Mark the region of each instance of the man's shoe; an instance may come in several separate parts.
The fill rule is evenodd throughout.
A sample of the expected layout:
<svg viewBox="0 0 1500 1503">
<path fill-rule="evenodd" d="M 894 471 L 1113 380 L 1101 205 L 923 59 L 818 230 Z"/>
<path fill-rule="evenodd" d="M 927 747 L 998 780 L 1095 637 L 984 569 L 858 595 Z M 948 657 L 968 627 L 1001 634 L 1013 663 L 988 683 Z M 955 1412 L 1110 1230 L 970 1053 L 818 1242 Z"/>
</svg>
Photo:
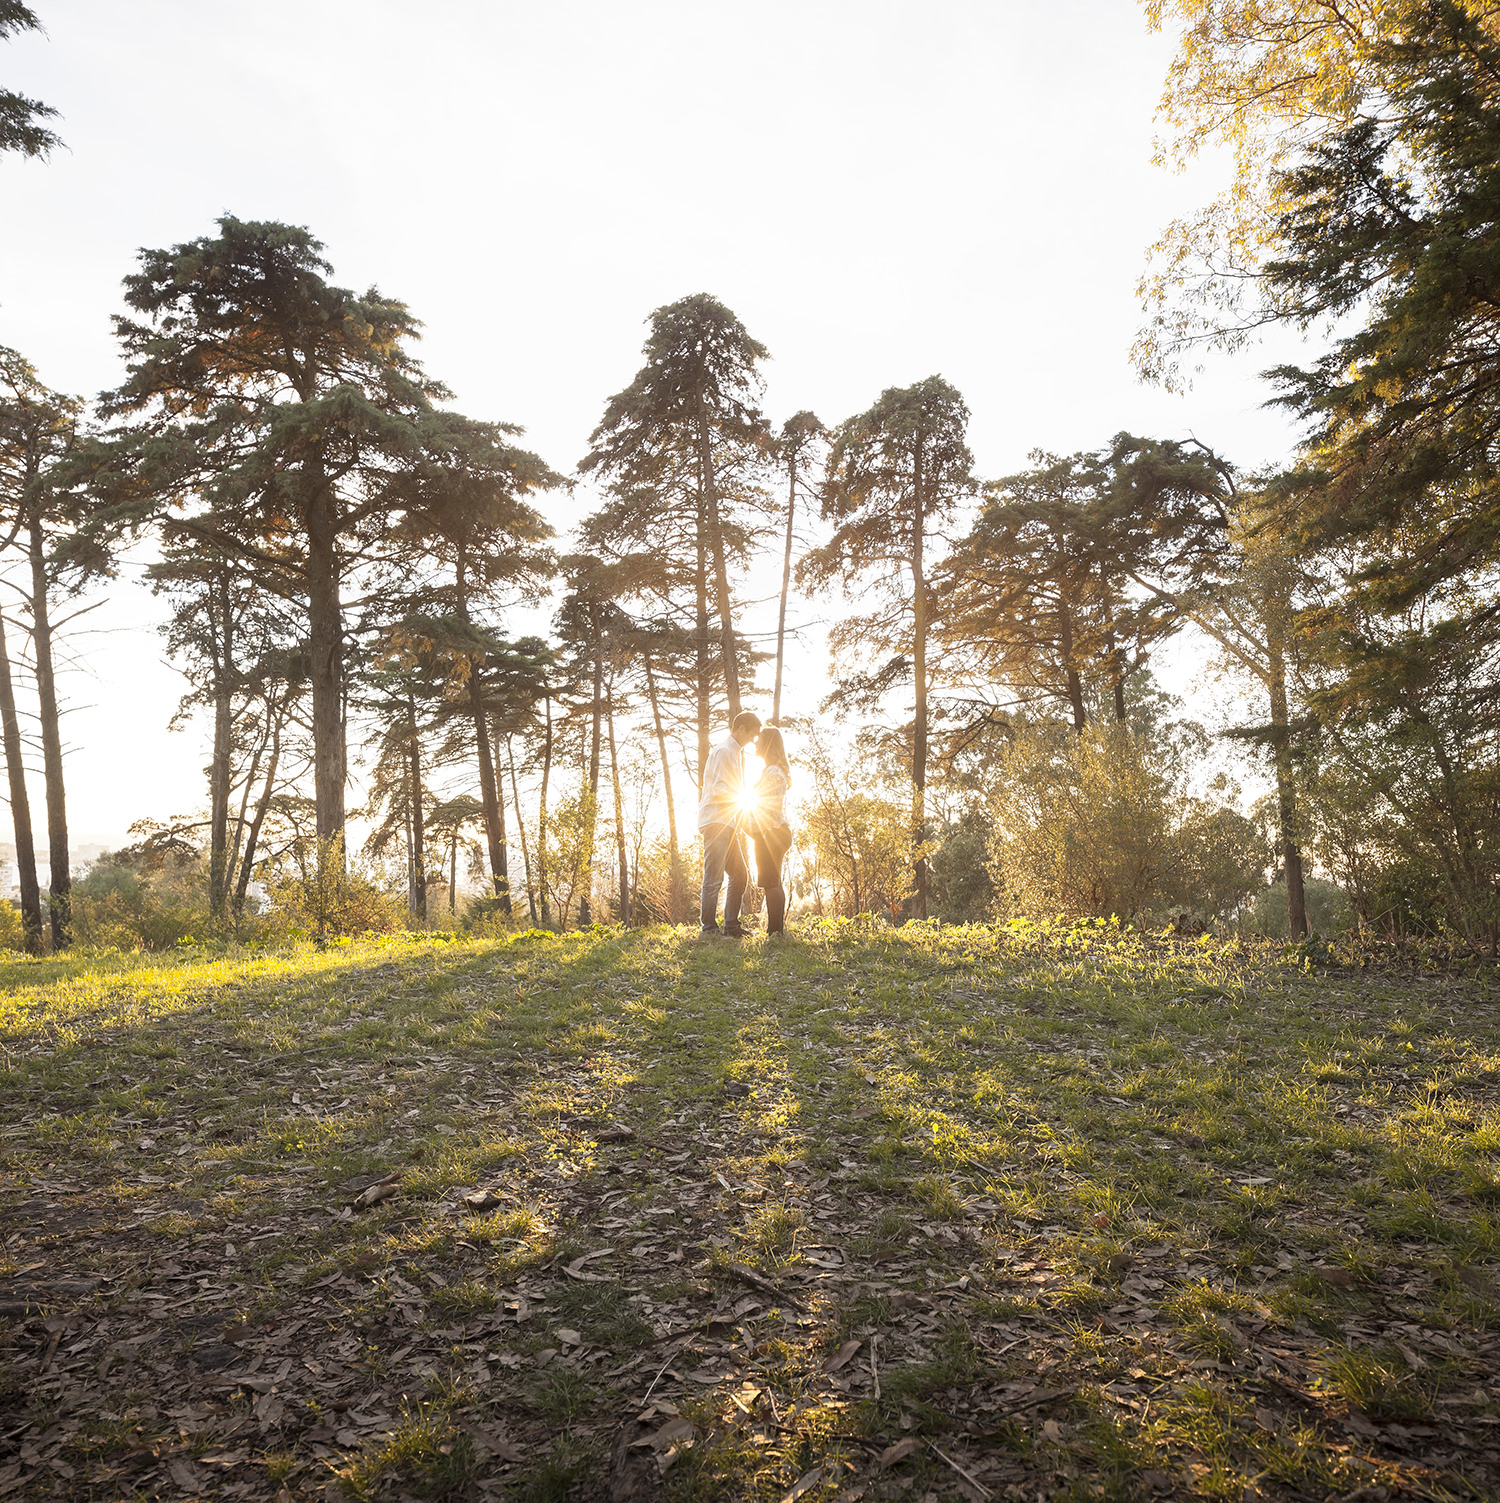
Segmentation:
<svg viewBox="0 0 1500 1503">
<path fill-rule="evenodd" d="M 723 929 L 722 932 L 725 937 L 739 939 L 746 937 L 747 931 L 737 923 L 732 925 L 726 924 Z"/>
<path fill-rule="evenodd" d="M 704 939 L 721 937 L 721 932 L 717 925 L 712 926 L 703 926 L 700 930 L 700 938 Z"/>
</svg>

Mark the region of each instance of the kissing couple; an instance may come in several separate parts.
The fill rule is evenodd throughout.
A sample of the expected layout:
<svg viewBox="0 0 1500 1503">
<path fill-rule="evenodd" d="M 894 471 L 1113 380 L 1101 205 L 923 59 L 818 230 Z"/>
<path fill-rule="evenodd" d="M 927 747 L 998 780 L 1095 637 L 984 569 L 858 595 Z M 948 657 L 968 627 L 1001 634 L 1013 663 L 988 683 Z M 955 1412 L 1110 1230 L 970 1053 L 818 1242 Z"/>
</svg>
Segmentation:
<svg viewBox="0 0 1500 1503">
<path fill-rule="evenodd" d="M 704 865 L 700 907 L 701 935 L 741 938 L 746 934 L 738 919 L 749 876 L 745 849 L 747 836 L 754 846 L 757 884 L 765 894 L 768 936 L 783 934 L 786 900 L 781 868 L 794 837 L 783 806 L 792 777 L 780 729 L 763 725 L 756 714 L 744 710 L 735 716 L 728 736 L 712 750 L 706 764 L 699 813 L 699 828 L 704 844 Z M 764 769 L 753 788 L 745 787 L 744 749 L 753 742 Z M 719 894 L 727 873 L 728 882 L 722 931 L 716 922 Z"/>
</svg>

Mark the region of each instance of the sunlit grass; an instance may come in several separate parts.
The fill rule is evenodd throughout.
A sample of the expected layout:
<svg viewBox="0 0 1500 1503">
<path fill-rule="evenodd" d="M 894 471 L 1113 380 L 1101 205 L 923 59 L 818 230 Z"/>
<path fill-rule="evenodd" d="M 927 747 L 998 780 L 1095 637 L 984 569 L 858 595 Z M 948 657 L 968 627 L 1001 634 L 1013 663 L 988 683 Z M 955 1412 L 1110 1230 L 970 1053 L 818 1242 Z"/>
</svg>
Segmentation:
<svg viewBox="0 0 1500 1503">
<path fill-rule="evenodd" d="M 779 1496 L 815 1465 L 828 1467 L 817 1503 L 902 1434 L 924 1438 L 902 1472 L 941 1492 L 953 1479 L 926 1441 L 996 1467 L 991 1483 L 1062 1495 L 1140 1497 L 1156 1471 L 1185 1493 L 1240 1498 L 1256 1476 L 1299 1489 L 1349 1492 L 1370 1476 L 1329 1443 L 1327 1428 L 1353 1409 L 1381 1424 L 1427 1420 L 1476 1392 L 1473 1363 L 1431 1351 L 1419 1369 L 1377 1333 L 1386 1313 L 1465 1342 L 1500 1325 L 1489 1275 L 1500 1256 L 1500 1046 L 1481 985 L 1419 974 L 1314 975 L 1275 948 L 1163 943 L 1105 926 L 1073 930 L 809 925 L 784 947 L 703 945 L 681 930 L 432 942 L 405 938 L 283 950 L 13 962 L 0 968 L 0 1125 L 26 1125 L 0 1145 L 14 1191 L 63 1173 L 108 1201 L 114 1232 L 155 1250 L 204 1245 L 225 1222 L 296 1210 L 306 1230 L 236 1249 L 240 1319 L 263 1322 L 332 1278 L 347 1321 L 488 1332 L 436 1367 L 387 1440 L 337 1467 L 354 1496 L 443 1496 L 467 1488 L 477 1461 L 458 1420 L 505 1394 L 532 1427 L 515 1494 L 593 1485 L 623 1411 L 676 1349 L 655 1347 L 662 1318 L 714 1327 L 696 1370 L 754 1377 L 776 1400 L 747 1414 L 716 1388 L 678 1397 L 702 1434 L 668 1479 L 680 1497 Z M 1299 1356 L 1317 1425 L 1256 1376 L 1255 1353 L 1270 1339 Z M 401 1381 L 395 1340 L 371 1340 L 357 1370 L 372 1388 Z M 400 1197 L 346 1216 L 354 1186 L 397 1170 Z M 265 1464 L 294 1491 L 307 1455 L 268 1439 Z M 1029 1382 L 1064 1397 L 1014 1414 L 998 1385 Z M 507 1326 L 519 1282 L 548 1287 L 546 1311 Z M 24 1237 L 0 1253 L 0 1277 L 56 1253 Z M 572 1329 L 603 1360 L 538 1362 Z M 735 1264 L 801 1293 L 796 1309 L 744 1284 Z M 501 1196 L 501 1208 L 469 1216 L 456 1197 L 483 1186 Z M 665 1187 L 686 1174 L 702 1187 L 686 1218 Z M 823 1367 L 850 1340 L 860 1353 L 830 1380 Z M 621 1302 L 618 1279 L 652 1294 L 650 1308 Z M 635 1135 L 623 1150 L 600 1139 L 619 1120 Z M 870 1337 L 879 1339 L 880 1400 L 873 1398 Z M 626 1154 L 648 1169 L 611 1179 Z M 487 1390 L 471 1372 L 494 1354 Z"/>
</svg>

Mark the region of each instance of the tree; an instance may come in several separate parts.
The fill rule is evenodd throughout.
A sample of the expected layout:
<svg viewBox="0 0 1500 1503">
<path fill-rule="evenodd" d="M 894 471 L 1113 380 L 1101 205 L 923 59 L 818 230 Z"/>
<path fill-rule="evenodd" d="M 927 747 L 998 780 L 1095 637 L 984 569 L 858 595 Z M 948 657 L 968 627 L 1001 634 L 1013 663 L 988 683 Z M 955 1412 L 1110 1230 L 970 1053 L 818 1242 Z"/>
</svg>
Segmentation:
<svg viewBox="0 0 1500 1503">
<path fill-rule="evenodd" d="M 842 423 L 833 436 L 822 500 L 822 516 L 836 525 L 832 538 L 802 561 L 801 578 L 825 589 L 839 582 L 848 594 L 874 593 L 875 609 L 836 626 L 831 639 L 834 651 L 893 653 L 909 661 L 913 695 L 910 771 L 912 782 L 910 844 L 914 881 L 912 913 L 926 917 L 925 795 L 928 748 L 928 699 L 931 686 L 927 649 L 936 603 L 927 572 L 932 529 L 949 519 L 977 490 L 966 435 L 968 411 L 957 391 L 938 375 L 910 387 L 887 389 L 871 409 Z"/>
<path fill-rule="evenodd" d="M 1388 47 L 1425 7 L 1425 0 L 1376 0 L 1350 4 L 1297 0 L 1144 0 L 1148 23 L 1153 31 L 1180 24 L 1178 45 L 1158 109 L 1157 163 L 1181 170 L 1207 145 L 1228 149 L 1234 164 L 1228 183 L 1201 212 L 1170 224 L 1155 246 L 1139 290 L 1151 317 L 1131 353 L 1142 374 L 1174 386 L 1182 384 L 1184 361 L 1211 347 L 1237 348 L 1283 312 L 1261 276 L 1285 205 L 1279 175 L 1313 149 L 1356 121 L 1387 113 Z M 1491 0 L 1465 0 L 1470 12 L 1492 12 Z"/>
<path fill-rule="evenodd" d="M 1436 4 L 1419 14 L 1405 38 L 1380 50 L 1394 122 L 1360 121 L 1319 147 L 1281 182 L 1289 206 L 1277 223 L 1277 255 L 1263 279 L 1301 323 L 1336 317 L 1351 326 L 1313 366 L 1273 371 L 1284 401 L 1310 426 L 1302 464 L 1276 487 L 1284 523 L 1305 548 L 1351 547 L 1361 552 L 1351 583 L 1361 605 L 1393 612 L 1442 593 L 1467 630 L 1489 636 L 1496 630 L 1490 583 L 1500 536 L 1500 394 L 1490 292 L 1500 220 L 1500 39 L 1452 4 Z"/>
<path fill-rule="evenodd" d="M 270 774 L 255 811 L 260 820 L 280 770 L 282 737 L 301 648 L 284 603 L 260 584 L 255 567 L 238 552 L 226 553 L 169 521 L 162 531 L 162 558 L 146 570 L 154 591 L 171 601 L 171 615 L 163 630 L 170 655 L 180 662 L 192 688 L 182 697 L 174 725 L 203 708 L 214 715 L 209 769 L 209 910 L 216 919 L 243 906 L 243 894 L 236 891 L 236 869 L 243 853 L 253 865 L 258 822 L 247 817 L 254 788 L 263 770 Z M 231 818 L 231 801 L 237 787 L 241 794 L 238 816 Z"/>
<path fill-rule="evenodd" d="M 655 310 L 644 352 L 647 361 L 630 386 L 610 399 L 579 470 L 609 480 L 619 495 L 662 494 L 690 478 L 699 564 L 698 596 L 705 603 L 711 568 L 713 601 L 720 623 L 720 661 L 731 717 L 741 710 L 739 667 L 729 580 L 730 544 L 726 537 L 721 474 L 726 467 L 758 462 L 768 441 L 768 428 L 756 405 L 762 387 L 757 367 L 769 354 L 726 306 L 706 294 L 698 294 Z"/>
<path fill-rule="evenodd" d="M 778 616 L 775 677 L 773 695 L 772 724 L 779 724 L 784 660 L 784 645 L 788 599 L 791 581 L 797 494 L 799 485 L 808 486 L 807 476 L 815 448 L 827 436 L 824 427 L 812 412 L 803 409 L 785 421 L 777 445 L 777 453 L 786 473 L 788 493 L 782 580 Z"/>
<path fill-rule="evenodd" d="M 407 600 L 420 600 L 428 612 L 447 611 L 452 618 L 444 624 L 429 616 L 430 627 L 448 660 L 453 697 L 464 702 L 472 725 L 493 890 L 506 914 L 511 907 L 504 827 L 504 800 L 493 752 L 492 699 L 539 691 L 545 667 L 545 651 L 539 642 L 510 645 L 479 619 L 521 599 L 533 599 L 554 570 L 554 558 L 544 544 L 553 532 L 526 497 L 564 482 L 539 457 L 508 442 L 522 431 L 511 425 L 478 422 L 443 412 L 423 424 L 423 458 L 394 477 L 389 498 L 405 511 L 399 534 L 414 552 L 451 570 L 451 582 L 423 587 Z"/>
<path fill-rule="evenodd" d="M 72 940 L 70 897 L 71 882 L 60 714 L 56 680 L 54 603 L 57 595 L 75 590 L 86 575 L 108 569 L 107 555 L 78 536 L 74 527 L 78 512 L 66 488 L 65 474 L 78 438 L 80 401 L 51 391 L 40 382 L 34 369 L 15 351 L 0 347 L 0 502 L 8 515 L 0 525 L 8 528 L 4 549 L 20 541 L 27 560 L 28 586 L 24 589 L 37 691 L 49 843 L 49 918 L 53 949 L 64 949 Z M 23 797 L 20 817 L 29 828 L 29 814 Z"/>
<path fill-rule="evenodd" d="M 39 122 L 57 117 L 57 111 L 41 102 L 9 90 L 0 89 L 0 152 L 17 151 L 27 157 L 45 157 L 55 148 L 63 144 L 58 136 Z M 42 31 L 41 24 L 32 9 L 18 0 L 0 0 L 0 41 L 29 30 Z"/>
<path fill-rule="evenodd" d="M 984 509 L 938 570 L 938 581 L 947 606 L 937 632 L 954 664 L 982 680 L 1007 686 L 1022 703 L 1052 700 L 1066 706 L 1076 733 L 1086 725 L 1086 684 L 1120 649 L 1106 649 L 1106 636 L 1119 634 L 1118 611 L 1110 611 L 1101 564 L 1102 521 L 1097 500 L 1107 481 L 1096 456 L 1084 454 L 1063 458 L 1033 451 L 1034 469 L 989 484 Z M 1126 667 L 1110 664 L 1122 678 Z"/>
<path fill-rule="evenodd" d="M 446 390 L 426 377 L 407 349 L 419 326 L 406 307 L 372 289 L 362 297 L 328 283 L 322 245 L 303 228 L 224 217 L 217 236 L 141 253 L 139 270 L 126 279 L 126 302 L 145 322 L 115 319 L 128 367 L 127 381 L 100 404 L 117 429 L 93 451 L 88 479 L 99 504 L 98 525 L 140 524 L 166 507 L 198 506 L 182 524 L 223 551 L 254 559 L 279 574 L 282 591 L 305 607 L 319 849 L 328 849 L 345 824 L 346 716 L 344 585 L 352 572 L 380 551 L 391 535 L 391 475 L 423 453 L 424 427 Z"/>
</svg>

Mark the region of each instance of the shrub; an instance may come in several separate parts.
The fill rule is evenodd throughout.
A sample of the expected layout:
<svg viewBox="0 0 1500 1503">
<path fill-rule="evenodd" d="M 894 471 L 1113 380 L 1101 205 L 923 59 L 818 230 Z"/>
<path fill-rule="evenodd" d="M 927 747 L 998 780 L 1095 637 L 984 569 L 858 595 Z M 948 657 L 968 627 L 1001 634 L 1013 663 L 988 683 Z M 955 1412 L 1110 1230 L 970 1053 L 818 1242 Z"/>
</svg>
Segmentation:
<svg viewBox="0 0 1500 1503">
<path fill-rule="evenodd" d="M 24 931 L 19 910 L 16 904 L 8 901 L 0 902 L 0 947 L 16 951 L 24 951 Z"/>
<path fill-rule="evenodd" d="M 1307 878 L 1304 885 L 1309 927 L 1314 933 L 1332 935 L 1348 930 L 1354 920 L 1353 908 L 1346 893 L 1335 883 L 1317 878 Z M 1286 886 L 1283 880 L 1258 892 L 1241 920 L 1241 927 L 1248 933 L 1276 939 L 1290 939 Z"/>
<path fill-rule="evenodd" d="M 407 908 L 403 899 L 385 890 L 362 864 L 345 864 L 341 836 L 318 841 L 298 841 L 266 884 L 269 907 L 274 926 L 281 931 L 344 935 L 367 932 L 392 932 L 405 926 Z"/>
<path fill-rule="evenodd" d="M 932 892 L 935 916 L 947 923 L 968 923 L 982 921 L 992 916 L 997 898 L 987 856 L 990 829 L 976 811 L 946 828 L 932 855 Z"/>
<path fill-rule="evenodd" d="M 1207 755 L 1207 734 L 1191 723 L 1134 727 L 1107 721 L 1088 724 L 1080 733 L 1058 723 L 1022 724 L 1003 757 L 990 844 L 990 867 L 1002 912 L 1027 918 L 1138 917 L 1184 907 L 1213 917 L 1229 912 L 1264 881 L 1265 843 L 1254 822 L 1226 805 L 1234 792 L 1222 777 L 1210 783 L 1208 798 L 1192 793 L 1193 777 Z"/>
<path fill-rule="evenodd" d="M 133 847 L 103 854 L 71 887 L 75 937 L 80 943 L 91 947 L 154 951 L 165 950 L 186 939 L 204 934 L 214 927 L 208 911 L 207 890 L 200 854 L 191 848 L 171 851 Z"/>
</svg>

